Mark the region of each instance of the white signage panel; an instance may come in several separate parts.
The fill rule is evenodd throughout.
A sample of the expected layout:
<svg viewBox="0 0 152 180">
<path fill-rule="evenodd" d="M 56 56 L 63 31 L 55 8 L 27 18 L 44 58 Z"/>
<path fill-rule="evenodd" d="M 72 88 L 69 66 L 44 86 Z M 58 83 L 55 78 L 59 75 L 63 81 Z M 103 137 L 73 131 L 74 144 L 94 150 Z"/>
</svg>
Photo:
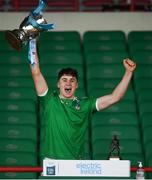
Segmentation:
<svg viewBox="0 0 152 180">
<path fill-rule="evenodd" d="M 97 176 L 110 177 L 129 177 L 130 175 L 130 161 L 126 160 L 56 160 L 44 159 L 43 162 L 43 176 L 89 176 L 93 177 Z"/>
</svg>

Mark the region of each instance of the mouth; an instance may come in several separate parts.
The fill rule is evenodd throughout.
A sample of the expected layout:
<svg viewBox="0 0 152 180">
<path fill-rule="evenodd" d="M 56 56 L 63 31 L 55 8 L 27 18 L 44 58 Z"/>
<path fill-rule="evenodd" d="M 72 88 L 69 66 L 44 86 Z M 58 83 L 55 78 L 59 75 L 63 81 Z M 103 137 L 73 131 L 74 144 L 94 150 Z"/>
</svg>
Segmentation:
<svg viewBox="0 0 152 180">
<path fill-rule="evenodd" d="M 67 94 L 71 93 L 72 92 L 72 88 L 71 87 L 67 87 L 64 89 Z"/>
</svg>

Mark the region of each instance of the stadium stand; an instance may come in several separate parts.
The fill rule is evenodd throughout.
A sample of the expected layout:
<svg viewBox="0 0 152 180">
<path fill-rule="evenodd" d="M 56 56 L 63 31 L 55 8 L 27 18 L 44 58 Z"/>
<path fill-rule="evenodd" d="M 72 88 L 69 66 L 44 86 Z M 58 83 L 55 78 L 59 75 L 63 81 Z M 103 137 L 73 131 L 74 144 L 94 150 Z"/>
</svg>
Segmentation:
<svg viewBox="0 0 152 180">
<path fill-rule="evenodd" d="M 123 100 L 107 109 L 94 115 L 90 125 L 90 128 L 86 135 L 85 145 L 86 159 L 107 159 L 110 144 L 112 137 L 116 134 L 120 141 L 120 150 L 121 158 L 131 160 L 131 166 L 137 166 L 137 161 L 142 161 L 145 166 L 152 166 L 151 135 L 152 100 L 151 91 L 152 86 L 151 67 L 151 49 L 146 50 L 144 49 L 135 50 L 131 47 L 134 41 L 146 41 L 150 42 L 151 33 L 146 35 L 149 39 L 143 40 L 142 34 L 138 39 L 129 35 L 128 39 L 122 31 L 107 31 L 87 32 L 81 40 L 80 33 L 73 31 L 61 32 L 49 32 L 40 37 L 39 50 L 40 58 L 43 74 L 46 76 L 49 86 L 56 87 L 56 77 L 59 70 L 64 67 L 73 67 L 77 69 L 80 75 L 79 80 L 79 89 L 78 96 L 83 96 L 87 95 L 97 97 L 111 92 L 121 78 L 124 72 L 122 65 L 122 59 L 128 57 L 132 58 L 139 64 L 128 90 Z M 27 60 L 26 47 L 22 52 L 18 53 L 9 48 L 8 44 L 3 44 L 5 40 L 3 32 L 0 32 L 0 53 L 1 57 L 0 66 L 0 101 L 4 101 L 0 105 L 0 131 L 4 133 L 0 133 L 0 153 L 0 166 L 36 166 L 40 165 L 40 153 L 43 143 L 43 135 L 41 136 L 39 132 L 43 125 L 38 114 L 39 111 L 37 98 L 35 92 L 33 83 Z M 38 173 L 0 173 L 0 178 L 38 178 Z M 47 38 L 48 46 L 42 46 Z M 135 178 L 135 174 L 132 174 L 131 178 Z M 59 48 L 53 47 L 53 44 Z M 151 173 L 148 177 L 150 179 Z"/>
<path fill-rule="evenodd" d="M 151 11 L 151 7 L 152 5 L 150 0 L 57 0 L 59 1 L 53 0 L 48 0 L 47 2 L 47 6 L 46 10 L 50 12 L 76 12 L 81 11 L 86 12 L 100 12 L 98 11 L 105 12 L 115 12 L 122 11 L 120 12 L 129 11 L 137 11 L 141 12 L 147 11 Z M 38 0 L 34 1 L 35 0 L 25 0 L 27 1 L 21 0 L 0 0 L 0 11 L 18 11 L 20 12 L 33 10 L 33 7 L 37 6 L 38 2 Z"/>
</svg>

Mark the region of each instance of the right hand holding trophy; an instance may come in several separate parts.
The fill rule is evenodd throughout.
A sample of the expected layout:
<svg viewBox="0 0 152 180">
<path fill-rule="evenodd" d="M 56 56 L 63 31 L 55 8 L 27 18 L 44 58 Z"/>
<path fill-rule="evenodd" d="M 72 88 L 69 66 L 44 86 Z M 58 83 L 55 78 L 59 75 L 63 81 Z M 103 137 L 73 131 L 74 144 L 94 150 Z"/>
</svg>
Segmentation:
<svg viewBox="0 0 152 180">
<path fill-rule="evenodd" d="M 42 13 L 41 13 L 44 8 L 46 4 L 46 1 L 44 0 L 40 0 L 39 3 L 38 7 L 29 14 L 21 23 L 19 27 L 19 29 L 15 29 L 11 31 L 10 30 L 6 31 L 5 36 L 6 34 L 6 38 L 11 46 L 18 51 L 20 51 L 21 50 L 23 45 L 26 45 L 29 41 L 30 39 L 38 37 L 40 32 L 43 31 L 47 31 L 51 29 L 54 29 L 54 24 L 47 24 L 47 21 L 43 18 Z"/>
</svg>

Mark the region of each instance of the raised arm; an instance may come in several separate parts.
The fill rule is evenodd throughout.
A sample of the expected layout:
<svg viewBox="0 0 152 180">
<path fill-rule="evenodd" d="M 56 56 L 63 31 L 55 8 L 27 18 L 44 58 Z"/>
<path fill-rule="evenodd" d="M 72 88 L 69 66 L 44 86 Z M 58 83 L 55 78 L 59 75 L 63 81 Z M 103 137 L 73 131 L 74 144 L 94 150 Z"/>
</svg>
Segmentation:
<svg viewBox="0 0 152 180">
<path fill-rule="evenodd" d="M 36 40 L 34 39 L 30 40 L 32 41 L 33 44 L 34 42 L 34 49 L 32 53 L 33 59 L 34 59 L 34 63 L 32 64 L 30 64 L 30 68 L 31 70 L 32 76 L 36 90 L 38 96 L 41 96 L 47 92 L 48 88 L 48 86 L 45 79 L 44 78 L 41 72 L 39 64 L 39 60 L 37 52 L 36 44 Z"/>
<path fill-rule="evenodd" d="M 125 68 L 125 72 L 121 80 L 114 90 L 113 91 L 112 93 L 98 98 L 97 101 L 97 106 L 98 110 L 101 110 L 106 108 L 119 101 L 124 95 L 128 87 L 128 86 L 133 74 L 133 70 L 134 71 L 136 67 L 136 63 L 129 59 L 124 59 L 123 62 Z"/>
</svg>

